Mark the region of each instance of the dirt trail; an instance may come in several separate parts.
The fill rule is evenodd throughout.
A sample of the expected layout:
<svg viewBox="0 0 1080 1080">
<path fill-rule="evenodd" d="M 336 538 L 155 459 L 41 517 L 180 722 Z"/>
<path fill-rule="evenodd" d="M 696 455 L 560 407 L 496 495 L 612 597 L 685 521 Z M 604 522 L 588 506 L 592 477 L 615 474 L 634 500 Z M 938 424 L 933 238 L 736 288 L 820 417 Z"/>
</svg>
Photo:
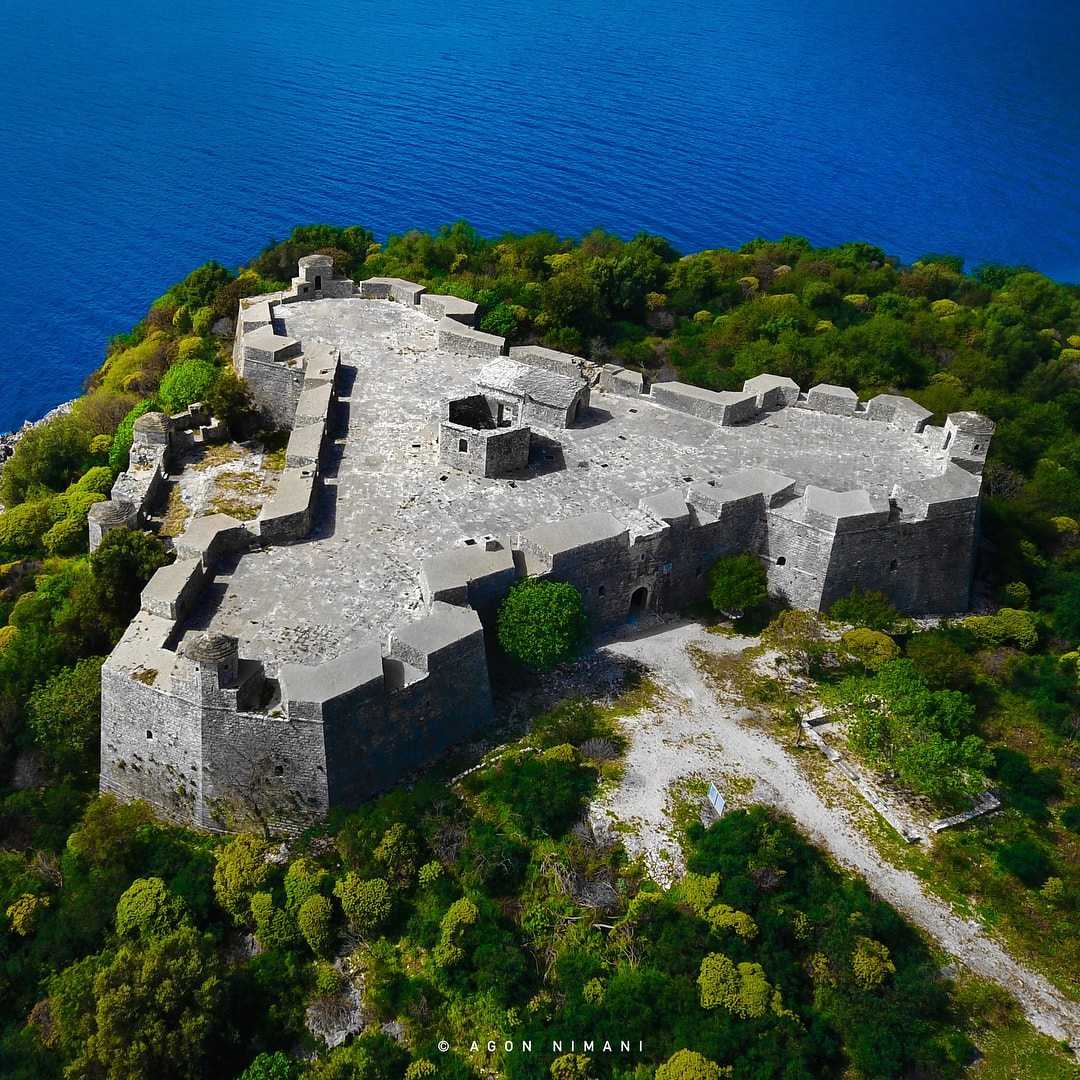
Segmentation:
<svg viewBox="0 0 1080 1080">
<path fill-rule="evenodd" d="M 682 872 L 680 849 L 673 836 L 668 795 L 670 787 L 690 778 L 744 777 L 753 782 L 752 801 L 770 805 L 790 816 L 815 843 L 829 852 L 837 862 L 861 875 L 874 891 L 932 937 L 946 951 L 974 971 L 998 984 L 1014 996 L 1031 1024 L 1041 1032 L 1080 1048 L 1080 1007 L 1052 986 L 1046 978 L 1013 959 L 977 922 L 961 918 L 943 901 L 927 893 L 916 876 L 885 861 L 854 823 L 847 810 L 825 804 L 785 748 L 761 730 L 746 723 L 747 710 L 719 701 L 686 651 L 690 645 L 719 655 L 745 649 L 749 640 L 711 636 L 697 623 L 667 623 L 655 632 L 629 637 L 602 646 L 605 653 L 641 662 L 666 692 L 656 706 L 624 721 L 631 742 L 623 781 L 596 808 L 634 826 L 636 833 L 625 838 L 629 851 L 642 854 L 654 876 L 667 883 Z"/>
</svg>

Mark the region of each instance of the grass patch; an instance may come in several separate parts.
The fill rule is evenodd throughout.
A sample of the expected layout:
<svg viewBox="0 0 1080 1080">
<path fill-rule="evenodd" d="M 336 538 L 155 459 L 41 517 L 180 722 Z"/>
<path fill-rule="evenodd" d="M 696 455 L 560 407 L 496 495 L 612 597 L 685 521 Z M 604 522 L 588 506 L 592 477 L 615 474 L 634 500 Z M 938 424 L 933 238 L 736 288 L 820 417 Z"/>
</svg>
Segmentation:
<svg viewBox="0 0 1080 1080">
<path fill-rule="evenodd" d="M 262 507 L 242 499 L 222 497 L 211 500 L 203 516 L 208 516 L 216 514 L 222 514 L 227 515 L 239 521 L 246 521 L 255 519 Z"/>
<path fill-rule="evenodd" d="M 264 434 L 261 439 L 263 450 L 263 467 L 268 470 L 279 472 L 284 470 L 286 462 L 288 437 L 290 432 L 284 431 L 275 431 Z"/>
<path fill-rule="evenodd" d="M 174 538 L 181 534 L 188 517 L 189 511 L 181 496 L 179 484 L 174 483 L 169 491 L 161 525 L 158 530 L 158 536 Z"/>
<path fill-rule="evenodd" d="M 246 452 L 242 447 L 232 443 L 223 443 L 206 446 L 203 450 L 199 460 L 190 466 L 194 471 L 202 471 L 243 458 Z"/>
<path fill-rule="evenodd" d="M 257 516 L 271 488 L 260 474 L 248 471 L 242 472 L 225 471 L 215 476 L 206 514 L 222 513 L 241 521 L 252 520 Z"/>
<path fill-rule="evenodd" d="M 967 1035 L 975 1045 L 978 1055 L 969 1072 L 973 1080 L 1067 1080 L 1080 1077 L 1080 1067 L 1073 1056 L 1052 1039 L 1035 1031 L 1026 1021 L 1016 1003 L 1000 987 L 963 972 L 954 981 L 953 1004 L 961 1014 L 968 1018 Z"/>
<path fill-rule="evenodd" d="M 215 487 L 225 490 L 246 494 L 267 494 L 267 487 L 263 478 L 258 474 L 251 472 L 223 472 L 214 479 Z"/>
</svg>

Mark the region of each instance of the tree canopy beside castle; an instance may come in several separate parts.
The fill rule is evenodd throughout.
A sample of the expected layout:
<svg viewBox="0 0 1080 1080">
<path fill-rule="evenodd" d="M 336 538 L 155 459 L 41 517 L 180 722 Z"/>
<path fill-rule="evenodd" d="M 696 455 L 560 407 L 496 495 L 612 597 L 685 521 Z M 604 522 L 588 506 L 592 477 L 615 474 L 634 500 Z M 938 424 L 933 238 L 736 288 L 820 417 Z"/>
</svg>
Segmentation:
<svg viewBox="0 0 1080 1080">
<path fill-rule="evenodd" d="M 961 1076 L 987 1015 L 1003 1030 L 1018 1030 L 1011 1008 L 972 980 L 941 981 L 934 958 L 895 914 L 825 863 L 789 825 L 755 809 L 686 835 L 690 877 L 669 891 L 653 885 L 620 849 L 580 827 L 581 810 L 621 747 L 609 719 L 583 704 L 555 711 L 506 757 L 449 789 L 433 781 L 312 831 L 278 860 L 263 837 L 226 841 L 155 823 L 146 809 L 96 797 L 97 669 L 136 608 L 139 588 L 168 555 L 157 539 L 116 529 L 88 556 L 85 517 L 125 465 L 135 419 L 149 409 L 179 410 L 199 398 L 240 437 L 252 434 L 245 392 L 227 360 L 238 299 L 282 287 L 303 255 L 327 251 L 350 277 L 398 276 L 478 302 L 481 329 L 721 390 L 764 372 L 855 387 L 862 399 L 887 390 L 908 394 L 935 413 L 978 410 L 998 425 L 985 472 L 983 595 L 989 612 L 941 629 L 919 629 L 862 596 L 831 612 L 846 628 L 841 649 L 810 624 L 779 615 L 767 632 L 804 674 L 850 703 L 852 729 L 868 763 L 912 777 L 961 777 L 955 795 L 987 777 L 1004 797 L 1001 815 L 940 839 L 919 870 L 944 891 L 990 911 L 1011 948 L 1075 996 L 1080 959 L 1080 793 L 1075 778 L 1080 630 L 1080 291 L 1023 268 L 984 264 L 966 274 L 959 258 L 929 254 L 908 267 L 866 243 L 819 249 L 794 236 L 681 257 L 661 236 L 560 238 L 548 233 L 487 238 L 460 224 L 377 240 L 363 227 L 303 226 L 236 272 L 211 262 L 168 290 L 129 333 L 114 338 L 72 411 L 26 433 L 0 477 L 0 1069 L 5 1076 L 430 1076 L 473 1076 L 482 1065 L 514 1078 L 547 1076 L 551 1055 L 469 1055 L 470 1039 L 550 1042 L 552 1029 L 647 1038 L 641 1060 L 567 1054 L 559 1074 L 603 1077 L 700 1076 Z M 360 964 L 373 1032 L 307 1065 L 309 1010 L 330 1026 L 349 1006 L 335 954 Z M 899 736 L 915 717 L 934 756 L 919 759 Z M 1027 1075 L 1061 1076 L 1062 1059 L 1049 1059 Z M 407 1051 L 377 1026 L 405 1032 Z"/>
</svg>

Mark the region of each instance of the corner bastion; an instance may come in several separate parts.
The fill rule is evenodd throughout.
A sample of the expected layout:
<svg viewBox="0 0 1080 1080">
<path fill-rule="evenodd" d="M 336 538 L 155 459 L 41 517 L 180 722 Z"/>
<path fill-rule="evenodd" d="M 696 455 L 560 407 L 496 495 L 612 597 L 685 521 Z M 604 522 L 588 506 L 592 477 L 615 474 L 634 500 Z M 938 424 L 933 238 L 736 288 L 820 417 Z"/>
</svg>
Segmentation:
<svg viewBox="0 0 1080 1080">
<path fill-rule="evenodd" d="M 911 400 L 885 393 L 863 403 L 847 388 L 820 385 L 804 391 L 788 378 L 761 374 L 736 391 L 715 392 L 674 382 L 646 385 L 641 374 L 533 346 L 516 347 L 475 328 L 476 305 L 395 278 L 353 282 L 334 276 L 327 256 L 304 259 L 290 292 L 241 302 L 233 358 L 268 423 L 289 430 L 286 465 L 274 497 L 250 523 L 220 514 L 194 519 L 175 545 L 177 561 L 158 571 L 143 592 L 141 609 L 102 669 L 101 787 L 124 798 L 144 798 L 170 819 L 218 830 L 258 827 L 290 830 L 379 793 L 478 730 L 493 718 L 487 658 L 497 606 L 515 582 L 529 575 L 569 581 L 581 591 L 594 627 L 609 630 L 641 610 L 674 611 L 704 598 L 707 568 L 721 556 L 751 552 L 766 566 L 771 591 L 794 606 L 818 610 L 857 588 L 879 590 L 909 613 L 959 612 L 968 605 L 978 526 L 980 474 L 994 426 L 977 414 L 952 414 L 940 428 Z M 137 430 L 126 482 L 90 514 L 91 535 L 142 521 L 158 475 L 179 440 L 202 438 L 206 417 L 147 419 Z"/>
</svg>

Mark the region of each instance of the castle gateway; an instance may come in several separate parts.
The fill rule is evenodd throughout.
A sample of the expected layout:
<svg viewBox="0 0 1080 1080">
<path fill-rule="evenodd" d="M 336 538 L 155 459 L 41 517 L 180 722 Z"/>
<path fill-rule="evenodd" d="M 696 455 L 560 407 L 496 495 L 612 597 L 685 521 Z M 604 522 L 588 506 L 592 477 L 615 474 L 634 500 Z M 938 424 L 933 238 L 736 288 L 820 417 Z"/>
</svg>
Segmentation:
<svg viewBox="0 0 1080 1080">
<path fill-rule="evenodd" d="M 158 572 L 144 590 L 141 609 L 102 669 L 101 788 L 124 798 L 144 798 L 170 819 L 211 829 L 294 828 L 375 795 L 493 718 L 484 635 L 500 599 L 524 575 L 566 580 L 580 589 L 596 629 L 615 627 L 634 610 L 674 611 L 704 598 L 706 571 L 719 557 L 752 551 L 766 565 L 771 591 L 796 607 L 819 610 L 856 588 L 879 590 L 906 613 L 961 612 L 968 604 L 978 526 L 980 474 L 994 426 L 976 413 L 951 414 L 943 428 L 928 425 L 929 413 L 906 398 L 881 394 L 863 405 L 848 388 L 820 385 L 803 391 L 789 379 L 762 374 L 736 392 L 715 392 L 672 382 L 645 387 L 641 375 L 533 346 L 507 349 L 504 340 L 473 328 L 475 305 L 394 278 L 352 282 L 335 276 L 327 256 L 310 256 L 289 292 L 241 302 L 233 357 L 268 423 L 288 431 L 285 466 L 257 519 L 245 523 L 223 514 L 194 518 L 175 543 L 176 561 Z M 149 414 L 138 421 L 129 469 L 91 516 L 92 543 L 115 526 L 144 521 L 166 473 L 182 468 L 186 450 L 217 435 L 195 407 L 178 418 Z"/>
</svg>

